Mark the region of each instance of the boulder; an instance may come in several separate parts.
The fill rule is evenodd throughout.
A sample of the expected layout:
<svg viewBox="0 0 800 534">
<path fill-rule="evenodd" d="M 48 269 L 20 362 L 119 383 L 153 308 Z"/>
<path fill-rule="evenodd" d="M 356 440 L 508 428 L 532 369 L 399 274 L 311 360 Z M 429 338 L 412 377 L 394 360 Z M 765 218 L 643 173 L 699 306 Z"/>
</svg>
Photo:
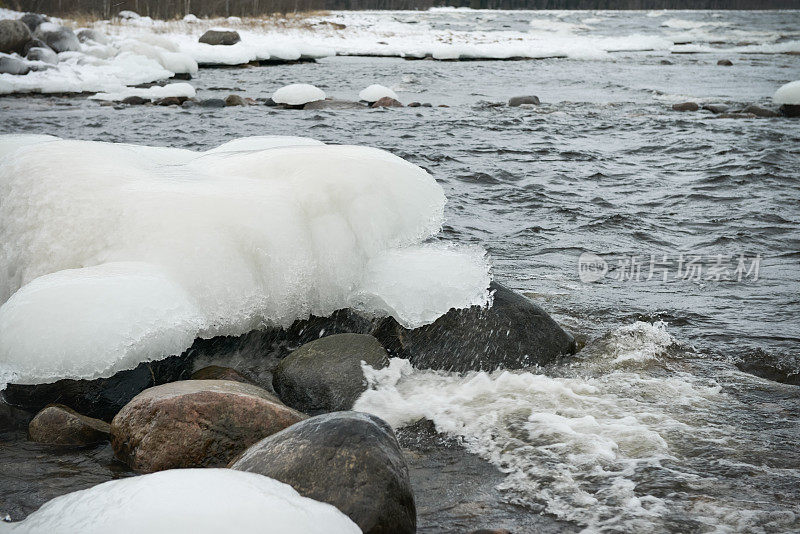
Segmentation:
<svg viewBox="0 0 800 534">
<path fill-rule="evenodd" d="M 424 103 L 423 102 L 422 107 L 428 107 L 428 108 L 432 107 L 432 104 L 430 103 Z"/>
<path fill-rule="evenodd" d="M 3 393 L 7 403 L 22 409 L 35 412 L 52 403 L 63 403 L 83 414 L 109 421 L 124 406 L 140 392 L 152 386 L 186 378 L 191 374 L 192 363 L 191 352 L 187 351 L 184 355 L 169 357 L 163 360 L 143 363 L 131 370 L 120 371 L 111 377 L 91 380 L 64 379 L 48 384 L 31 385 L 9 384 Z"/>
<path fill-rule="evenodd" d="M 233 368 L 215 365 L 211 365 L 202 368 L 194 372 L 191 376 L 191 380 L 230 380 L 244 383 L 248 383 L 252 382 Z"/>
<path fill-rule="evenodd" d="M 103 33 L 97 30 L 91 29 L 84 29 L 79 31 L 76 35 L 80 43 L 84 43 L 89 41 L 93 41 L 100 44 L 109 44 L 110 42 L 109 38 Z"/>
<path fill-rule="evenodd" d="M 200 107 L 215 108 L 224 108 L 226 105 L 225 100 L 217 98 L 213 98 L 209 99 L 206 99 L 199 102 Z"/>
<path fill-rule="evenodd" d="M 513 97 L 509 99 L 508 104 L 511 107 L 517 107 L 524 104 L 531 105 L 539 105 L 540 101 L 538 97 L 533 95 L 529 96 L 521 96 Z"/>
<path fill-rule="evenodd" d="M 304 105 L 303 109 L 308 110 L 320 110 L 329 109 L 334 110 L 357 109 L 362 109 L 367 107 L 363 104 L 358 102 L 332 99 L 333 100 L 329 100 L 320 100 L 308 103 Z"/>
<path fill-rule="evenodd" d="M 25 24 L 29 28 L 30 32 L 34 32 L 41 24 L 48 21 L 47 17 L 43 15 L 34 13 L 25 13 L 19 20 Z"/>
<path fill-rule="evenodd" d="M 196 101 L 191 99 L 188 99 L 182 103 L 181 106 L 183 108 L 189 108 L 197 106 L 197 102 Z"/>
<path fill-rule="evenodd" d="M 4 57 L 0 57 L 0 74 L 23 75 L 27 74 L 31 69 L 27 63 L 13 57 L 2 56 Z"/>
<path fill-rule="evenodd" d="M 257 473 L 289 484 L 303 496 L 331 504 L 347 515 L 367 534 L 412 534 L 416 528 L 416 509 L 406 463 L 394 433 L 389 425 L 382 420 L 369 414 L 354 412 L 336 412 L 307 419 L 252 446 L 232 465 L 232 469 Z"/>
<path fill-rule="evenodd" d="M 23 22 L 19 20 L 4 19 L 0 21 L 0 52 L 9 54 L 14 53 L 24 54 L 24 45 L 31 40 L 31 33 L 27 25 Z"/>
<path fill-rule="evenodd" d="M 166 97 L 158 99 L 153 102 L 155 105 L 162 106 L 180 106 L 188 98 L 184 97 L 169 96 L 171 97 Z"/>
<path fill-rule="evenodd" d="M 42 41 L 53 50 L 58 53 L 70 51 L 80 51 L 81 47 L 80 43 L 78 39 L 71 29 L 62 26 L 58 26 L 49 23 L 39 26 L 33 36 Z"/>
<path fill-rule="evenodd" d="M 781 114 L 787 117 L 800 117 L 800 105 L 794 104 L 783 104 L 779 109 Z"/>
<path fill-rule="evenodd" d="M 710 111 L 715 114 L 724 113 L 729 109 L 729 105 L 718 103 L 713 103 L 707 104 L 702 105 L 702 109 Z"/>
<path fill-rule="evenodd" d="M 55 52 L 48 48 L 31 48 L 26 55 L 26 59 L 33 61 L 41 61 L 45 63 L 54 65 L 58 64 L 58 57 Z"/>
<path fill-rule="evenodd" d="M 199 42 L 202 43 L 212 45 L 233 45 L 241 40 L 240 35 L 235 31 L 212 30 L 208 30 L 199 38 Z"/>
<path fill-rule="evenodd" d="M 392 318 L 384 319 L 373 333 L 392 354 L 410 360 L 415 367 L 461 372 L 476 371 L 492 371 L 499 368 L 516 369 L 556 362 L 560 356 L 574 354 L 576 346 L 573 336 L 560 327 L 544 310 L 523 296 L 496 282 L 491 282 L 490 289 L 493 293 L 493 305 L 489 308 L 476 306 L 466 309 L 452 309 L 433 323 L 413 330 L 405 329 Z"/>
<path fill-rule="evenodd" d="M 189 73 L 176 73 L 169 79 L 178 80 L 185 80 L 187 81 L 192 79 L 192 75 Z"/>
<path fill-rule="evenodd" d="M 273 386 L 283 402 L 292 407 L 312 415 L 327 412 L 349 410 L 358 397 L 368 388 L 361 365 L 362 361 L 374 368 L 382 368 L 388 365 L 388 359 L 386 351 L 376 338 L 370 335 L 350 333 L 327 336 L 303 345 L 281 361 L 273 375 Z"/>
<path fill-rule="evenodd" d="M 371 108 L 377 108 L 398 107 L 403 107 L 403 104 L 397 100 L 390 97 L 383 97 L 370 105 Z"/>
<path fill-rule="evenodd" d="M 27 42 L 23 48 L 21 55 L 27 55 L 30 50 L 34 48 L 41 48 L 51 50 L 43 41 L 34 38 Z"/>
<path fill-rule="evenodd" d="M 417 101 L 409 103 L 407 107 L 421 107 L 422 104 L 419 102 L 415 102 Z"/>
<path fill-rule="evenodd" d="M 660 62 L 661 65 L 673 65 L 673 62 L 670 61 L 665 59 L 662 59 Z"/>
<path fill-rule="evenodd" d="M 274 107 L 278 105 L 271 97 L 270 98 L 266 98 L 263 102 L 264 105 L 270 107 Z"/>
<path fill-rule="evenodd" d="M 305 418 L 302 414 L 282 404 L 269 392 L 254 385 L 227 380 L 185 380 L 149 388 L 138 395 L 115 416 L 111 425 L 112 444 L 116 457 L 138 472 L 151 472 L 176 468 L 224 466 L 249 446 Z"/>
<path fill-rule="evenodd" d="M 225 106 L 247 106 L 247 104 L 243 98 L 239 95 L 231 94 L 225 100 Z"/>
<path fill-rule="evenodd" d="M 0 432 L 16 429 L 23 429 L 27 427 L 34 414 L 28 411 L 9 405 L 4 399 L 1 392 L 0 395 Z"/>
<path fill-rule="evenodd" d="M 29 422 L 28 433 L 29 439 L 36 442 L 55 445 L 85 446 L 107 441 L 110 436 L 110 425 L 104 421 L 82 415 L 66 406 L 58 404 L 52 404 L 43 409 Z"/>
<path fill-rule="evenodd" d="M 757 117 L 767 118 L 778 117 L 779 113 L 770 109 L 765 108 L 754 104 L 750 104 L 740 111 L 742 113 L 755 115 Z"/>
<path fill-rule="evenodd" d="M 121 101 L 123 104 L 132 105 L 142 105 L 146 104 L 150 102 L 150 100 L 139 96 L 130 96 L 125 98 Z"/>
<path fill-rule="evenodd" d="M 731 60 L 727 59 L 722 59 L 717 62 L 718 67 L 719 66 L 733 66 L 733 64 Z"/>
<path fill-rule="evenodd" d="M 682 112 L 689 111 L 698 111 L 700 108 L 698 104 L 694 102 L 684 102 L 682 103 L 677 103 L 672 106 L 672 110 Z"/>
<path fill-rule="evenodd" d="M 788 353 L 771 352 L 767 352 L 760 349 L 756 349 L 739 357 L 734 363 L 741 371 L 773 381 L 796 386 L 800 386 L 800 355 Z"/>
</svg>

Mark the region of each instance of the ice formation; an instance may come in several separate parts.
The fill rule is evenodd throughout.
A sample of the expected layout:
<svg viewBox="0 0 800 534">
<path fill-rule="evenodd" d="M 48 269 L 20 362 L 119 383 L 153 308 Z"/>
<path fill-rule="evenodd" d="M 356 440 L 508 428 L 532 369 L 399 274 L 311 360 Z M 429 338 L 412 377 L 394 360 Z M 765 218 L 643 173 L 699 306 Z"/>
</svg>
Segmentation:
<svg viewBox="0 0 800 534">
<path fill-rule="evenodd" d="M 136 96 L 152 100 L 168 97 L 180 97 L 193 98 L 196 94 L 194 87 L 187 83 L 182 82 L 178 83 L 174 83 L 163 86 L 155 86 L 148 88 L 126 88 L 120 91 L 111 93 L 98 93 L 89 97 L 91 99 L 109 101 L 120 101 L 128 97 Z"/>
<path fill-rule="evenodd" d="M 384 86 L 377 84 L 373 84 L 363 89 L 359 94 L 359 99 L 369 102 L 376 102 L 382 98 L 387 97 L 397 100 L 399 100 L 399 98 L 395 92 Z"/>
<path fill-rule="evenodd" d="M 136 532 L 158 534 L 188 533 L 201 534 L 216 534 L 220 532 L 300 534 L 361 534 L 360 528 L 334 506 L 300 496 L 291 486 L 258 474 L 222 468 L 172 470 L 106 482 L 88 489 L 67 494 L 53 499 L 19 523 L 13 523 L 0 530 L 30 534 L 55 534 L 59 533 L 108 534 Z"/>
<path fill-rule="evenodd" d="M 780 105 L 800 105 L 800 80 L 796 81 L 790 82 L 780 87 L 775 93 L 773 97 L 773 103 Z"/>
<path fill-rule="evenodd" d="M 308 84 L 292 84 L 280 88 L 273 93 L 272 97 L 273 101 L 280 104 L 295 105 L 302 105 L 310 102 L 322 100 L 326 98 L 325 92 L 315 86 Z"/>
<path fill-rule="evenodd" d="M 409 328 L 430 322 L 453 307 L 487 304 L 490 274 L 483 249 L 421 242 L 441 231 L 445 199 L 442 189 L 425 170 L 381 150 L 355 146 L 331 146 L 309 139 L 289 137 L 259 137 L 234 140 L 208 152 L 59 139 L 48 136 L 0 136 L 0 382 L 39 383 L 59 379 L 107 376 L 145 361 L 179 353 L 197 337 L 243 333 L 266 324 L 286 326 L 313 313 L 322 317 L 347 306 L 378 315 L 391 315 Z"/>
</svg>

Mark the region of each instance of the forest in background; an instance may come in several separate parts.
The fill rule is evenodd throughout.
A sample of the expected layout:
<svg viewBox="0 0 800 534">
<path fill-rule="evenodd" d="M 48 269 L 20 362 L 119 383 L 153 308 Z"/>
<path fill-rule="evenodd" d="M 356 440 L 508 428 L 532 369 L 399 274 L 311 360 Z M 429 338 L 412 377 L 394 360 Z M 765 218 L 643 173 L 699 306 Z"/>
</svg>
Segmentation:
<svg viewBox="0 0 800 534">
<path fill-rule="evenodd" d="M 35 12 L 59 16 L 78 14 L 109 18 L 124 10 L 131 10 L 141 15 L 164 19 L 176 18 L 191 13 L 200 17 L 221 16 L 255 16 L 294 12 L 326 10 L 422 10 L 437 6 L 469 7 L 479 9 L 564 9 L 587 10 L 617 9 L 632 10 L 675 9 L 795 9 L 800 7 L 799 0 L 538 0 L 0 0 L 0 5 L 14 10 Z"/>
</svg>

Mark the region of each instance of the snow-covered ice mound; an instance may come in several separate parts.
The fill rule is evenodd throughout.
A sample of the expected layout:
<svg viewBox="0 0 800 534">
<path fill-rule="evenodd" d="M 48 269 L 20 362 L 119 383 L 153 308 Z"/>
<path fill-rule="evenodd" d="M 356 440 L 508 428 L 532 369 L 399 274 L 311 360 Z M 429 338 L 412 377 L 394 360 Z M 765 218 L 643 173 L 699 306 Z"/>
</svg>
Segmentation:
<svg viewBox="0 0 800 534">
<path fill-rule="evenodd" d="M 290 486 L 259 474 L 223 469 L 179 469 L 106 482 L 88 489 L 67 494 L 49 501 L 23 521 L 6 526 L 7 532 L 23 532 L 27 534 L 53 534 L 60 533 L 107 534 L 136 532 L 154 534 L 216 534 L 220 532 L 294 534 L 361 534 L 360 528 L 334 506 L 301 496 Z"/>
<path fill-rule="evenodd" d="M 773 103 L 780 105 L 800 105 L 800 80 L 796 81 L 790 82 L 780 87 L 775 93 L 773 97 Z"/>
<path fill-rule="evenodd" d="M 147 88 L 126 88 L 117 92 L 107 93 L 98 93 L 88 98 L 95 100 L 114 101 L 120 101 L 126 98 L 134 96 L 152 100 L 169 97 L 179 97 L 192 98 L 197 95 L 194 87 L 187 83 L 174 83 L 163 86 L 155 86 Z"/>
<path fill-rule="evenodd" d="M 363 89 L 359 94 L 359 99 L 369 102 L 375 102 L 385 97 L 391 98 L 396 100 L 400 99 L 394 91 L 384 86 L 377 84 L 373 84 Z"/>
<path fill-rule="evenodd" d="M 445 200 L 442 189 L 426 171 L 387 152 L 367 147 L 326 145 L 306 138 L 264 137 L 238 139 L 202 154 L 187 150 L 59 139 L 48 136 L 0 136 L 0 382 L 39 383 L 64 378 L 95 378 L 184 351 L 196 337 L 241 334 L 264 325 L 287 325 L 310 314 L 324 316 L 348 306 L 376 315 L 391 315 L 410 328 L 430 322 L 451 308 L 487 303 L 490 274 L 485 252 L 481 248 L 422 243 L 441 230 Z"/>
<path fill-rule="evenodd" d="M 273 93 L 272 97 L 273 101 L 279 104 L 296 105 L 302 105 L 307 103 L 326 99 L 326 95 L 324 91 L 311 84 L 292 84 L 280 88 Z"/>
</svg>

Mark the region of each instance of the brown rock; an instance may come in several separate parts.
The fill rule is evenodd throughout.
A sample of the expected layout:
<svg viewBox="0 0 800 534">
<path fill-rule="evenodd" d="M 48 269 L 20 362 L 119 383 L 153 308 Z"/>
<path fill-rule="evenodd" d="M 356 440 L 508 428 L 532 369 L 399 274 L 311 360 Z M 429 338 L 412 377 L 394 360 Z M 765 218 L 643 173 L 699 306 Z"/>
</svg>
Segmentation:
<svg viewBox="0 0 800 534">
<path fill-rule="evenodd" d="M 188 98 L 182 97 L 176 97 L 165 97 L 154 101 L 154 105 L 165 106 L 180 106 Z"/>
<path fill-rule="evenodd" d="M 403 107 L 403 104 L 397 100 L 390 97 L 384 97 L 373 103 L 370 107 L 374 108 L 389 107 Z"/>
<path fill-rule="evenodd" d="M 194 372 L 191 376 L 191 380 L 230 380 L 245 383 L 250 383 L 252 382 L 234 369 L 227 367 L 211 365 L 202 368 Z"/>
<path fill-rule="evenodd" d="M 240 96 L 235 94 L 230 94 L 225 100 L 225 106 L 248 106 L 244 99 Z"/>
<path fill-rule="evenodd" d="M 675 104 L 672 107 L 673 110 L 682 112 L 689 111 L 698 111 L 700 108 L 698 104 L 694 102 L 685 102 L 681 103 Z"/>
<path fill-rule="evenodd" d="M 111 424 L 112 446 L 117 457 L 138 472 L 151 472 L 175 468 L 224 466 L 249 446 L 305 418 L 302 414 L 286 406 L 265 390 L 256 386 L 228 380 L 186 380 L 149 388 L 138 395 L 115 416 Z"/>
<path fill-rule="evenodd" d="M 150 102 L 150 100 L 139 96 L 131 96 L 124 98 L 121 102 L 125 104 L 132 105 L 143 105 Z"/>
<path fill-rule="evenodd" d="M 733 66 L 733 64 L 731 60 L 727 59 L 722 59 L 717 62 L 717 65 L 722 66 Z"/>
<path fill-rule="evenodd" d="M 29 423 L 28 434 L 31 441 L 48 444 L 81 446 L 94 444 L 108 440 L 110 436 L 110 425 L 103 421 L 79 414 L 67 406 L 56 404 L 43 408 Z"/>
<path fill-rule="evenodd" d="M 754 115 L 758 117 L 769 118 L 778 117 L 779 113 L 770 109 L 764 108 L 760 106 L 754 104 L 750 104 L 740 111 L 741 113 Z"/>
</svg>

